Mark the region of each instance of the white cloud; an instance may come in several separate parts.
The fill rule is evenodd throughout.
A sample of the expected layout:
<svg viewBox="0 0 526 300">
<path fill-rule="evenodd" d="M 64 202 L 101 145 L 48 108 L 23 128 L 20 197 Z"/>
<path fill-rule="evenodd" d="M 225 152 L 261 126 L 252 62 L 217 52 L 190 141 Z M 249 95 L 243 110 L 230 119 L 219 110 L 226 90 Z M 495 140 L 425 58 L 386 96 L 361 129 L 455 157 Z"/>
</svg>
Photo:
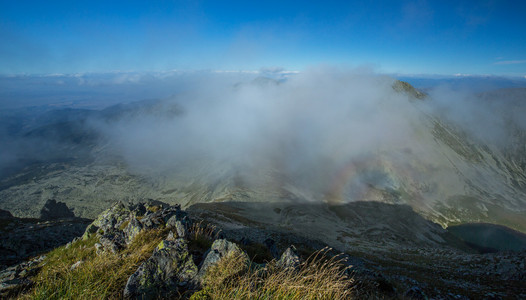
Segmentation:
<svg viewBox="0 0 526 300">
<path fill-rule="evenodd" d="M 453 75 L 456 77 L 469 77 L 473 75 L 470 74 L 457 73 Z"/>
</svg>

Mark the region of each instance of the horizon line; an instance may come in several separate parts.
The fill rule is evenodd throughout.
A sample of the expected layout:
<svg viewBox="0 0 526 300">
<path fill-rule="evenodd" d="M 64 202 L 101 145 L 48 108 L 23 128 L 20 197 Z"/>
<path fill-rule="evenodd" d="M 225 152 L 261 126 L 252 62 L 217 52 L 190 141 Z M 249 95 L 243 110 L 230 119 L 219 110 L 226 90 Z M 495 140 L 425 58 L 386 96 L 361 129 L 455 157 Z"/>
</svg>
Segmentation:
<svg viewBox="0 0 526 300">
<path fill-rule="evenodd" d="M 258 70 L 230 69 L 180 69 L 158 70 L 121 70 L 99 71 L 73 72 L 28 73 L 0 73 L 0 77 L 6 78 L 21 77 L 79 77 L 88 75 L 129 74 L 167 74 L 202 73 L 231 74 L 239 73 L 240 74 L 257 74 L 292 75 L 302 73 L 306 71 L 294 70 L 287 70 L 283 68 L 280 68 L 274 71 L 270 68 L 262 68 Z M 526 74 L 519 74 L 513 75 L 509 74 L 505 75 L 499 74 L 480 74 L 458 73 L 449 74 L 439 73 L 413 73 L 391 72 L 374 72 L 373 70 L 372 74 L 381 75 L 386 75 L 398 77 L 433 78 L 487 78 L 491 77 L 496 78 L 526 79 Z"/>
</svg>

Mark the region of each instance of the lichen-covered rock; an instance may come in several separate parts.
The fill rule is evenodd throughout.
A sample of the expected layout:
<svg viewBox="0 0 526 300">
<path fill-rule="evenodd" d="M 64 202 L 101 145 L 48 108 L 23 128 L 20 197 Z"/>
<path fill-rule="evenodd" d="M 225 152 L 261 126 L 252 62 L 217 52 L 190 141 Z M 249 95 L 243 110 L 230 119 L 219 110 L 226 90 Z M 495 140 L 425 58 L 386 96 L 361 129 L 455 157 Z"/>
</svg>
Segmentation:
<svg viewBox="0 0 526 300">
<path fill-rule="evenodd" d="M 221 258 L 232 255 L 240 255 L 245 258 L 246 262 L 249 263 L 249 258 L 247 254 L 236 244 L 225 239 L 217 239 L 212 245 L 210 249 L 202 263 L 199 272 L 199 279 L 202 280 L 205 275 L 207 270 L 212 266 L 218 263 Z"/>
<path fill-rule="evenodd" d="M 157 212 L 146 214 L 142 220 L 141 218 L 141 222 L 145 229 L 149 230 L 150 229 L 158 228 L 165 225 L 165 222 L 162 216 L 162 211 L 157 211 Z"/>
<path fill-rule="evenodd" d="M 75 216 L 71 209 L 68 208 L 66 204 L 62 202 L 58 202 L 53 199 L 49 199 L 41 210 L 40 215 L 40 219 L 46 220 L 61 219 L 71 218 L 75 218 Z"/>
<path fill-rule="evenodd" d="M 104 251 L 108 251 L 116 253 L 132 242 L 135 237 L 143 230 L 150 230 L 165 227 L 172 227 L 177 237 L 185 237 L 189 222 L 190 222 L 185 212 L 181 210 L 179 205 L 170 206 L 160 203 L 154 206 L 150 204 L 139 203 L 126 206 L 121 202 L 117 202 L 108 209 L 99 215 L 86 229 L 82 237 L 84 240 L 89 238 L 95 234 L 100 238 L 100 242 Z"/>
<path fill-rule="evenodd" d="M 158 200 L 148 199 L 144 205 L 147 211 L 147 213 L 150 212 L 155 212 L 159 210 L 171 206 L 166 203 Z"/>
<path fill-rule="evenodd" d="M 299 255 L 298 255 L 295 246 L 291 246 L 285 250 L 281 257 L 278 261 L 278 265 L 284 268 L 297 268 L 300 264 L 301 263 Z"/>
<path fill-rule="evenodd" d="M 158 246 L 151 257 L 139 267 L 137 271 L 128 279 L 124 292 L 124 297 L 134 299 L 154 299 L 176 297 L 186 290 L 195 288 L 196 284 L 195 278 L 198 270 L 188 249 L 187 242 L 181 238 L 173 240 L 163 240 Z"/>
<path fill-rule="evenodd" d="M 121 225 L 129 218 L 130 214 L 130 210 L 123 203 L 119 201 L 114 204 L 108 209 L 102 213 L 94 220 L 92 224 L 97 227 L 99 227 L 99 232 L 103 234 L 118 228 Z"/>
<path fill-rule="evenodd" d="M 170 231 L 168 235 L 166 236 L 165 240 L 174 241 L 179 237 L 176 237 L 176 235 L 174 235 L 173 231 Z"/>
<path fill-rule="evenodd" d="M 116 232 L 118 233 L 102 235 L 100 238 L 100 245 L 101 243 L 105 251 L 107 251 L 115 254 L 125 248 L 126 242 L 125 244 L 125 239 L 123 234 L 119 232 Z"/>
<path fill-rule="evenodd" d="M 187 229 L 183 221 L 179 220 L 178 221 L 178 217 L 174 215 L 167 221 L 166 226 L 174 229 L 177 236 L 177 237 L 181 238 L 185 238 L 187 235 Z"/>
<path fill-rule="evenodd" d="M 143 228 L 143 227 L 140 221 L 134 216 L 133 215 L 130 219 L 128 224 L 123 231 L 124 231 L 125 238 L 126 240 L 126 244 L 130 244 L 136 236 L 140 233 Z"/>
<path fill-rule="evenodd" d="M 186 217 L 186 213 L 180 209 L 180 205 L 175 205 L 173 206 L 169 206 L 155 211 L 151 213 L 146 213 L 144 217 L 141 221 L 145 229 L 150 229 L 157 228 L 162 226 L 167 225 L 168 221 L 174 217 L 176 218 L 171 221 L 172 224 L 175 224 L 175 221 L 178 220 L 182 221 Z"/>
<path fill-rule="evenodd" d="M 144 203 L 138 203 L 136 204 L 132 204 L 129 209 L 130 209 L 131 214 L 136 217 L 143 216 L 146 212 L 147 211 L 146 207 Z"/>
<path fill-rule="evenodd" d="M 83 240 L 86 240 L 90 238 L 94 234 L 98 231 L 99 227 L 95 226 L 92 222 L 86 229 L 82 237 Z"/>
<path fill-rule="evenodd" d="M 106 235 L 114 235 L 119 233 L 123 233 L 127 244 L 131 243 L 134 237 L 142 230 L 147 230 L 159 228 L 166 226 L 173 227 L 179 236 L 185 236 L 186 231 L 189 222 L 186 213 L 182 211 L 179 205 L 169 206 L 160 202 L 156 205 L 142 203 L 134 204 L 127 206 L 121 202 L 117 202 L 108 209 L 99 215 L 88 227 L 82 238 L 87 239 L 95 233 L 99 236 Z"/>
</svg>

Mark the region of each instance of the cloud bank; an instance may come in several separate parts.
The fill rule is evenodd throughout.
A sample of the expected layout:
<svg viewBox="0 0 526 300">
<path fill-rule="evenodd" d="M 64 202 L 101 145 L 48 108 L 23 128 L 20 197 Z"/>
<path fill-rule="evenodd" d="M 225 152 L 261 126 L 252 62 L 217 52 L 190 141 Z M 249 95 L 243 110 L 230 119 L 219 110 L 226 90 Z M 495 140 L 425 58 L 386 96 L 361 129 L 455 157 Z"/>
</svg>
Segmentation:
<svg viewBox="0 0 526 300">
<path fill-rule="evenodd" d="M 114 122 L 96 124 L 110 142 L 111 149 L 124 158 L 132 172 L 154 178 L 163 174 L 174 173 L 205 178 L 210 183 L 235 174 L 250 186 L 270 185 L 277 188 L 281 185 L 292 184 L 313 191 L 313 197 L 318 197 L 328 189 L 342 167 L 363 157 L 373 156 L 380 151 L 405 149 L 414 144 L 414 124 L 419 121 L 418 104 L 410 101 L 407 94 L 396 92 L 392 87 L 395 79 L 370 72 L 326 68 L 312 69 L 290 77 L 285 82 L 262 77 L 242 82 L 227 82 L 207 79 L 199 86 L 161 102 L 154 108 Z M 170 116 L 158 114 L 171 109 L 180 113 Z"/>
<path fill-rule="evenodd" d="M 437 118 L 460 128 L 468 134 L 470 142 L 492 145 L 506 145 L 510 139 L 509 122 L 522 133 L 525 128 L 519 113 L 524 106 L 503 104 L 498 95 L 477 96 L 441 85 L 427 90 L 429 97 L 423 100 L 412 99 L 410 94 L 393 90 L 394 78 L 365 70 L 317 67 L 296 74 L 277 68 L 264 69 L 259 72 L 200 72 L 183 75 L 150 76 L 135 74 L 109 76 L 111 92 L 115 85 L 148 91 L 161 86 L 162 99 L 126 103 L 90 112 L 72 135 L 66 130 L 66 140 L 59 138 L 44 140 L 38 131 L 28 138 L 4 142 L 1 165 L 9 165 L 10 161 L 24 157 L 45 161 L 47 154 L 71 153 L 88 144 L 95 159 L 121 158 L 130 172 L 154 182 L 170 179 L 181 186 L 207 186 L 228 185 L 252 190 L 279 191 L 287 190 L 304 199 L 318 200 L 343 194 L 346 199 L 360 199 L 372 189 L 389 191 L 408 190 L 439 190 L 436 185 L 461 194 L 462 185 L 455 175 L 455 169 L 445 157 L 443 151 L 454 154 L 451 149 L 438 149 L 439 143 L 433 135 L 433 119 Z M 98 138 L 85 140 L 85 145 L 69 138 L 78 134 L 84 136 L 86 132 Z M 102 78 L 92 78 L 91 83 L 95 90 L 105 86 Z M 83 88 L 90 77 L 82 77 Z M 57 125 L 56 129 L 62 133 L 64 128 Z M 67 78 L 59 74 L 54 80 Z M 70 77 L 79 85 L 78 77 Z M 75 116 L 65 121 L 79 120 Z"/>
</svg>

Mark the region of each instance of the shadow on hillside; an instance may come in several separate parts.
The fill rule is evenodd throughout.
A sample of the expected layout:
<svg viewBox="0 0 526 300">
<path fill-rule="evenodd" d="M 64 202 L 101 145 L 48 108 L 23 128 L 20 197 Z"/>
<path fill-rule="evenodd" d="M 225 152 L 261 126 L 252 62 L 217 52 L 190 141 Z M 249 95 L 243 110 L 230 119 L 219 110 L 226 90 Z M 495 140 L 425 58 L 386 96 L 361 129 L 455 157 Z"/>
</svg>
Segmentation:
<svg viewBox="0 0 526 300">
<path fill-rule="evenodd" d="M 16 264 L 32 257 L 40 255 L 60 246 L 64 245 L 83 234 L 87 226 L 92 220 L 74 217 L 43 220 L 45 219 L 20 218 L 14 217 L 9 213 L 0 217 L 0 271 L 8 266 Z"/>
<path fill-rule="evenodd" d="M 452 247 L 473 253 L 473 249 L 460 240 L 449 233 L 439 225 L 424 218 L 407 205 L 397 205 L 371 201 L 358 201 L 349 203 L 336 205 L 321 203 L 297 202 L 254 203 L 240 202 L 200 203 L 187 208 L 189 214 L 219 225 L 225 229 L 226 233 L 237 238 L 254 239 L 259 241 L 264 240 L 267 235 L 285 235 L 287 239 L 306 240 L 313 244 L 327 245 L 344 250 L 352 245 L 363 244 L 387 248 L 400 247 L 431 247 L 435 248 Z"/>
</svg>

